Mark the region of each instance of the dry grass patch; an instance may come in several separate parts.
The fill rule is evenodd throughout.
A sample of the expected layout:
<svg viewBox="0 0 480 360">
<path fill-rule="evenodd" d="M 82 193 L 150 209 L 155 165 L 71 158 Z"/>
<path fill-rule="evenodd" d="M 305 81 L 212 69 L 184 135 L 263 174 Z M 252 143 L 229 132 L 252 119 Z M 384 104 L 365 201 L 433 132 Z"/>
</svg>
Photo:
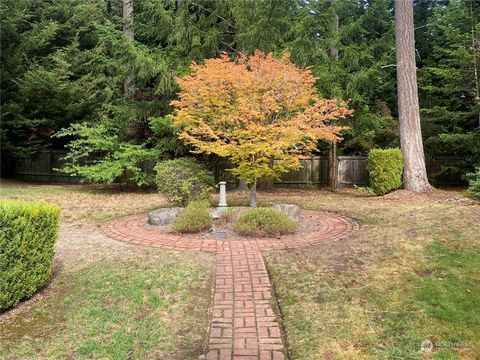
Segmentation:
<svg viewBox="0 0 480 360">
<path fill-rule="evenodd" d="M 164 197 L 158 193 L 146 191 L 138 191 L 132 192 L 120 191 L 117 186 L 84 185 L 40 185 L 4 180 L 2 180 L 0 187 L 0 197 L 4 198 L 24 200 L 40 200 L 59 205 L 62 209 L 62 219 L 67 222 L 72 223 L 84 223 L 93 221 L 103 221 L 126 215 L 148 211 L 165 205 L 166 201 Z"/>
<path fill-rule="evenodd" d="M 303 194 L 302 198 L 288 196 L 288 200 L 313 209 L 337 211 L 359 220 L 363 227 L 357 232 L 345 240 L 308 249 L 272 252 L 267 257 L 267 261 L 278 295 L 293 359 L 417 359 L 421 357 L 443 359 L 473 359 L 480 351 L 480 342 L 477 335 L 480 331 L 480 315 L 475 309 L 480 308 L 480 206 L 473 204 L 468 206 L 449 203 L 448 199 L 455 194 L 440 192 L 416 197 L 403 191 L 385 198 L 361 197 L 350 191 L 338 194 L 314 192 Z M 428 339 L 439 345 L 429 355 L 421 352 L 421 342 Z M 278 195 L 262 196 L 265 201 L 278 201 Z"/>
<path fill-rule="evenodd" d="M 213 271 L 213 256 L 209 254 L 168 251 L 161 249 L 130 245 L 106 237 L 99 228 L 102 220 L 129 214 L 144 212 L 163 205 L 163 197 L 155 193 L 141 192 L 120 192 L 109 187 L 70 185 L 35 185 L 1 181 L 0 197 L 27 200 L 42 200 L 62 206 L 62 226 L 55 253 L 54 277 L 48 286 L 30 300 L 25 302 L 8 312 L 0 315 L 0 358 L 6 359 L 195 359 L 203 353 L 209 318 Z"/>
</svg>

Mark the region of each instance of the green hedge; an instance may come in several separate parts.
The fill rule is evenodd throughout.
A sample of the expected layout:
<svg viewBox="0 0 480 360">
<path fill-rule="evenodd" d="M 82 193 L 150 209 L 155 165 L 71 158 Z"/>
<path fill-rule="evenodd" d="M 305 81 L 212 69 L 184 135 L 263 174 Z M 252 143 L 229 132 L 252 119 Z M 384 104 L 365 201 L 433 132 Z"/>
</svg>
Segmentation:
<svg viewBox="0 0 480 360">
<path fill-rule="evenodd" d="M 375 194 L 382 195 L 399 188 L 402 184 L 403 162 L 402 154 L 400 149 L 396 148 L 392 149 L 371 149 L 368 156 L 368 164 L 367 166 L 369 174 L 370 183 L 370 187 Z"/>
<path fill-rule="evenodd" d="M 22 300 L 31 296 L 51 277 L 51 268 L 54 252 L 54 248 L 58 235 L 60 210 L 56 207 L 45 203 L 16 201 L 10 200 L 0 200 L 0 312 L 17 304 Z"/>
</svg>

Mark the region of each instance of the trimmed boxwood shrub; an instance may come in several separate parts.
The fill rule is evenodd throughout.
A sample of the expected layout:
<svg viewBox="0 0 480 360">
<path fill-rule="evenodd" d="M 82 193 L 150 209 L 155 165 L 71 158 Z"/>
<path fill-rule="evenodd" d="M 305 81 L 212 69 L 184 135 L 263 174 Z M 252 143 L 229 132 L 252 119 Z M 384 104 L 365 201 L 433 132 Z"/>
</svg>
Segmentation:
<svg viewBox="0 0 480 360">
<path fill-rule="evenodd" d="M 159 191 L 166 196 L 170 202 L 179 205 L 186 205 L 189 201 L 208 199 L 214 188 L 215 181 L 213 177 L 206 167 L 192 158 L 181 158 L 177 159 L 163 161 L 158 163 L 155 168 L 156 173 L 155 182 Z"/>
<path fill-rule="evenodd" d="M 397 148 L 391 149 L 373 149 L 369 151 L 367 168 L 369 173 L 370 187 L 375 194 L 382 195 L 399 188 L 402 184 L 403 160 L 401 150 Z"/>
<path fill-rule="evenodd" d="M 186 206 L 178 217 L 172 225 L 173 229 L 181 233 L 194 233 L 209 229 L 213 222 L 213 220 L 209 213 L 210 207 L 208 202 L 204 200 L 198 200 L 190 203 Z"/>
<path fill-rule="evenodd" d="M 41 287 L 45 284 L 51 275 L 51 268 L 54 252 L 54 248 L 58 235 L 60 209 L 54 206 L 44 203 L 7 200 L 0 200 L 0 312 L 17 304 L 23 299 L 30 297 Z"/>
<path fill-rule="evenodd" d="M 253 236 L 277 236 L 294 233 L 298 227 L 298 222 L 297 222 L 284 213 L 272 208 L 258 208 L 248 210 L 242 213 L 235 227 L 237 232 L 242 235 Z"/>
</svg>

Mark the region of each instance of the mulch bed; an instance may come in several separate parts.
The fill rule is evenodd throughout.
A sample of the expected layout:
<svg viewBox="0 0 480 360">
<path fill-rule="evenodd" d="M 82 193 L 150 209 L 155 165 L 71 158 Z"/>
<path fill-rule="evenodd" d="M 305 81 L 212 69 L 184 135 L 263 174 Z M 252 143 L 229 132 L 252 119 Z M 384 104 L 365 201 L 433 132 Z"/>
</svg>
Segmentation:
<svg viewBox="0 0 480 360">
<path fill-rule="evenodd" d="M 238 234 L 235 230 L 235 223 L 243 212 L 249 209 L 248 207 L 228 207 L 235 210 L 234 216 L 224 217 L 217 219 L 209 230 L 203 232 L 191 234 L 181 234 L 175 231 L 168 225 L 164 226 L 150 225 L 147 219 L 144 225 L 146 229 L 163 234 L 176 234 L 186 238 L 208 240 L 213 240 L 224 239 L 237 241 L 240 240 L 250 240 L 254 239 L 253 237 L 245 236 Z M 289 234 L 281 236 L 275 237 L 277 239 L 301 237 L 320 231 L 323 226 L 306 211 L 301 211 L 299 219 L 299 226 L 297 231 L 293 234 Z"/>
</svg>

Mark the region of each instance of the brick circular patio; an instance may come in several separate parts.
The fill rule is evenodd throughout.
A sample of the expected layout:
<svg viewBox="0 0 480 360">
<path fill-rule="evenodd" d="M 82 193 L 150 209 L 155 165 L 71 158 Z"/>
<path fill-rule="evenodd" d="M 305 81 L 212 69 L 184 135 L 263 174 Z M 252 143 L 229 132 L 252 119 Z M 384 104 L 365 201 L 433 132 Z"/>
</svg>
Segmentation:
<svg viewBox="0 0 480 360">
<path fill-rule="evenodd" d="M 145 227 L 147 219 L 146 214 L 127 216 L 107 223 L 102 227 L 105 234 L 115 239 L 135 244 L 178 250 L 203 251 L 216 253 L 215 291 L 211 323 L 209 331 L 208 351 L 200 359 L 211 360 L 233 359 L 240 360 L 285 360 L 285 348 L 278 321 L 271 303 L 272 289 L 263 257 L 261 253 L 268 250 L 304 247 L 339 239 L 358 229 L 359 225 L 354 221 L 340 215 L 332 213 L 302 210 L 302 212 L 321 224 L 320 230 L 304 236 L 297 235 L 283 238 L 263 238 L 247 240 L 205 239 L 186 238 L 179 235 L 157 233 Z"/>
<path fill-rule="evenodd" d="M 167 234 L 161 234 L 148 229 L 144 226 L 147 222 L 147 218 L 146 214 L 141 214 L 124 217 L 114 220 L 104 225 L 103 230 L 105 234 L 115 239 L 141 245 L 159 247 L 176 250 L 191 250 L 196 251 L 217 252 L 218 247 L 222 247 L 224 242 L 233 242 L 226 239 L 195 239 L 182 237 L 181 235 Z M 301 236 L 297 235 L 286 238 L 263 238 L 244 240 L 233 240 L 236 242 L 241 241 L 250 246 L 254 244 L 262 251 L 277 249 L 295 248 L 315 245 L 325 241 L 329 241 L 339 239 L 359 228 L 357 223 L 343 216 L 333 213 L 305 210 L 301 210 L 305 214 L 321 224 L 321 230 L 307 235 Z"/>
</svg>

